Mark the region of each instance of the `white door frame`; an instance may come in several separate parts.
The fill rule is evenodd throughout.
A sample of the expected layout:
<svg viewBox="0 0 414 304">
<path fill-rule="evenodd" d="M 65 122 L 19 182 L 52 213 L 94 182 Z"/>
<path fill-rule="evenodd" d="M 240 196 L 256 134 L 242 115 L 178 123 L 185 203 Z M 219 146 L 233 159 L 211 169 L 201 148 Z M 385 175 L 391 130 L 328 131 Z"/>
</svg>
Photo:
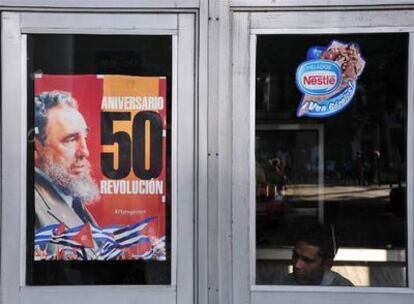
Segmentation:
<svg viewBox="0 0 414 304">
<path fill-rule="evenodd" d="M 44 303 L 48 302 L 71 303 L 83 303 L 86 299 L 92 303 L 137 302 L 145 302 L 189 304 L 194 302 L 195 267 L 194 260 L 194 240 L 195 226 L 194 221 L 196 161 L 195 156 L 195 113 L 196 109 L 195 94 L 195 14 L 189 13 L 169 13 L 161 14 L 139 13 L 122 14 L 94 13 L 6 12 L 2 14 L 2 161 L 2 188 L 1 271 L 2 303 Z M 26 286 L 25 280 L 26 264 L 26 220 L 27 106 L 26 35 L 31 33 L 83 34 L 171 35 L 173 48 L 172 69 L 172 168 L 172 190 L 171 233 L 172 241 L 171 284 L 167 286 L 154 285 L 150 286 Z"/>
<path fill-rule="evenodd" d="M 272 12 L 234 12 L 232 27 L 233 31 L 232 54 L 232 93 L 233 115 L 232 138 L 232 172 L 233 274 L 233 303 L 243 304 L 306 303 L 329 304 L 335 299 L 336 304 L 361 303 L 412 303 L 414 298 L 414 210 L 412 202 L 414 197 L 413 185 L 414 161 L 414 137 L 412 133 L 414 118 L 414 76 L 414 42 L 414 16 L 411 11 L 373 10 L 365 11 L 342 10 L 338 11 L 294 11 Z M 410 37 L 409 48 L 408 105 L 407 140 L 407 217 L 408 221 L 407 260 L 409 284 L 407 288 L 346 287 L 274 286 L 255 286 L 255 239 L 254 233 L 255 218 L 254 214 L 255 186 L 254 132 L 255 128 L 255 84 L 256 36 L 264 34 L 363 33 L 408 32 Z"/>
</svg>

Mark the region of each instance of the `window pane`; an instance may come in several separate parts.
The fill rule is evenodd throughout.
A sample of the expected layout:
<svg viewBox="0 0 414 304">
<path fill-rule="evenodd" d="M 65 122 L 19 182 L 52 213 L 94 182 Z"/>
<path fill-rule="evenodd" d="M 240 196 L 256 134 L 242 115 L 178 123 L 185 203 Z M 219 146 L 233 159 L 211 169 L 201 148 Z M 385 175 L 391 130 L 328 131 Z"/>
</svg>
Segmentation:
<svg viewBox="0 0 414 304">
<path fill-rule="evenodd" d="M 172 36 L 51 35 L 28 35 L 28 130 L 35 134 L 28 144 L 27 265 L 27 285 L 132 284 L 171 284 L 171 159 L 171 106 Z"/>
<path fill-rule="evenodd" d="M 407 287 L 406 262 L 406 158 L 408 34 L 383 34 L 309 35 L 258 35 L 257 42 L 256 82 L 256 132 L 255 137 L 256 179 L 256 284 L 346 285 Z"/>
</svg>

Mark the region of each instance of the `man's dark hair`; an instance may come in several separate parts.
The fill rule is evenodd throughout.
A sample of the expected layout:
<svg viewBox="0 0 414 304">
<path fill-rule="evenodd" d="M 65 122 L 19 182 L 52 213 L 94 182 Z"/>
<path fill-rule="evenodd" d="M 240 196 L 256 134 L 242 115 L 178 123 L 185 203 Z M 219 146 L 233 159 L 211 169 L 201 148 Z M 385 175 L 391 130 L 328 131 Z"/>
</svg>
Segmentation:
<svg viewBox="0 0 414 304">
<path fill-rule="evenodd" d="M 40 140 L 42 144 L 45 144 L 46 140 L 47 112 L 50 109 L 57 106 L 63 105 L 67 105 L 74 108 L 77 108 L 77 101 L 72 97 L 70 93 L 62 91 L 54 91 L 44 92 L 37 96 L 35 96 L 34 103 L 35 120 L 36 134 Z"/>
<path fill-rule="evenodd" d="M 319 223 L 314 225 L 308 225 L 302 228 L 299 232 L 296 238 L 296 242 L 301 241 L 307 244 L 319 247 L 319 254 L 322 258 L 327 259 L 334 259 L 336 252 L 336 243 L 335 238 L 334 231 L 332 226 L 320 225 Z"/>
</svg>

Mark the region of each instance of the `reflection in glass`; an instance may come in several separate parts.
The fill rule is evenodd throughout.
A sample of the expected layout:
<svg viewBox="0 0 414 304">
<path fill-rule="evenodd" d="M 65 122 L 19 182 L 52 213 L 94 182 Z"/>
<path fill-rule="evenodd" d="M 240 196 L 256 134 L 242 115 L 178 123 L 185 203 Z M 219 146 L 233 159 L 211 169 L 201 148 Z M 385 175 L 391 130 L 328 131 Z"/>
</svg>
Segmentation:
<svg viewBox="0 0 414 304">
<path fill-rule="evenodd" d="M 287 278 L 298 255 L 298 242 L 304 234 L 322 229 L 316 236 L 320 236 L 327 231 L 336 253 L 331 270 L 338 273 L 356 286 L 384 286 L 407 287 L 406 264 L 406 155 L 408 36 L 404 34 L 351 34 L 345 35 L 261 35 L 257 40 L 256 84 L 256 123 L 255 144 L 256 164 L 256 284 L 292 284 Z M 295 85 L 295 70 L 306 58 L 306 53 L 311 46 L 327 46 L 333 40 L 358 43 L 366 63 L 365 69 L 358 81 L 357 92 L 351 103 L 341 112 L 329 117 L 321 118 L 297 117 L 296 112 L 302 95 Z M 304 283 L 297 279 L 295 283 L 318 285 L 322 282 Z"/>
</svg>

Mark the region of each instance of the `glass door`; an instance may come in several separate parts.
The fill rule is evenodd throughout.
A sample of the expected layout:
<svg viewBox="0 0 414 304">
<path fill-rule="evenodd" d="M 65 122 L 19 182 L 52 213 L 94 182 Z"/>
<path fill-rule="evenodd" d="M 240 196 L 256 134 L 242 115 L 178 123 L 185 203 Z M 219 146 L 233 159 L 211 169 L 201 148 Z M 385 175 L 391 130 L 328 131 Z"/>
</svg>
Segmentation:
<svg viewBox="0 0 414 304">
<path fill-rule="evenodd" d="M 109 303 L 115 301 L 154 301 L 162 303 L 193 303 L 194 265 L 193 223 L 194 199 L 194 16 L 190 14 L 76 14 L 54 13 L 4 13 L 2 17 L 3 37 L 3 80 L 3 130 L 4 160 L 3 175 L 12 177 L 3 182 L 3 229 L 10 238 L 3 238 L 3 272 L 3 302 L 41 303 L 45 297 L 66 303 L 82 302 L 85 297 L 94 302 Z M 185 118 L 180 115 L 185 110 Z"/>
<path fill-rule="evenodd" d="M 233 42 L 233 89 L 234 119 L 233 129 L 234 171 L 233 213 L 236 252 L 249 252 L 249 257 L 234 257 L 234 274 L 236 289 L 235 298 L 246 299 L 244 303 L 273 303 L 276 298 L 283 304 L 293 297 L 301 302 L 329 303 L 333 296 L 341 303 L 356 302 L 361 297 L 372 297 L 372 301 L 383 303 L 394 300 L 406 303 L 412 300 L 412 238 L 413 232 L 410 178 L 412 174 L 412 141 L 409 129 L 413 107 L 411 43 L 413 20 L 403 19 L 397 11 L 375 12 L 344 12 L 312 12 L 236 13 L 234 17 L 235 36 Z M 396 294 L 381 294 L 385 287 L 395 290 Z"/>
</svg>

